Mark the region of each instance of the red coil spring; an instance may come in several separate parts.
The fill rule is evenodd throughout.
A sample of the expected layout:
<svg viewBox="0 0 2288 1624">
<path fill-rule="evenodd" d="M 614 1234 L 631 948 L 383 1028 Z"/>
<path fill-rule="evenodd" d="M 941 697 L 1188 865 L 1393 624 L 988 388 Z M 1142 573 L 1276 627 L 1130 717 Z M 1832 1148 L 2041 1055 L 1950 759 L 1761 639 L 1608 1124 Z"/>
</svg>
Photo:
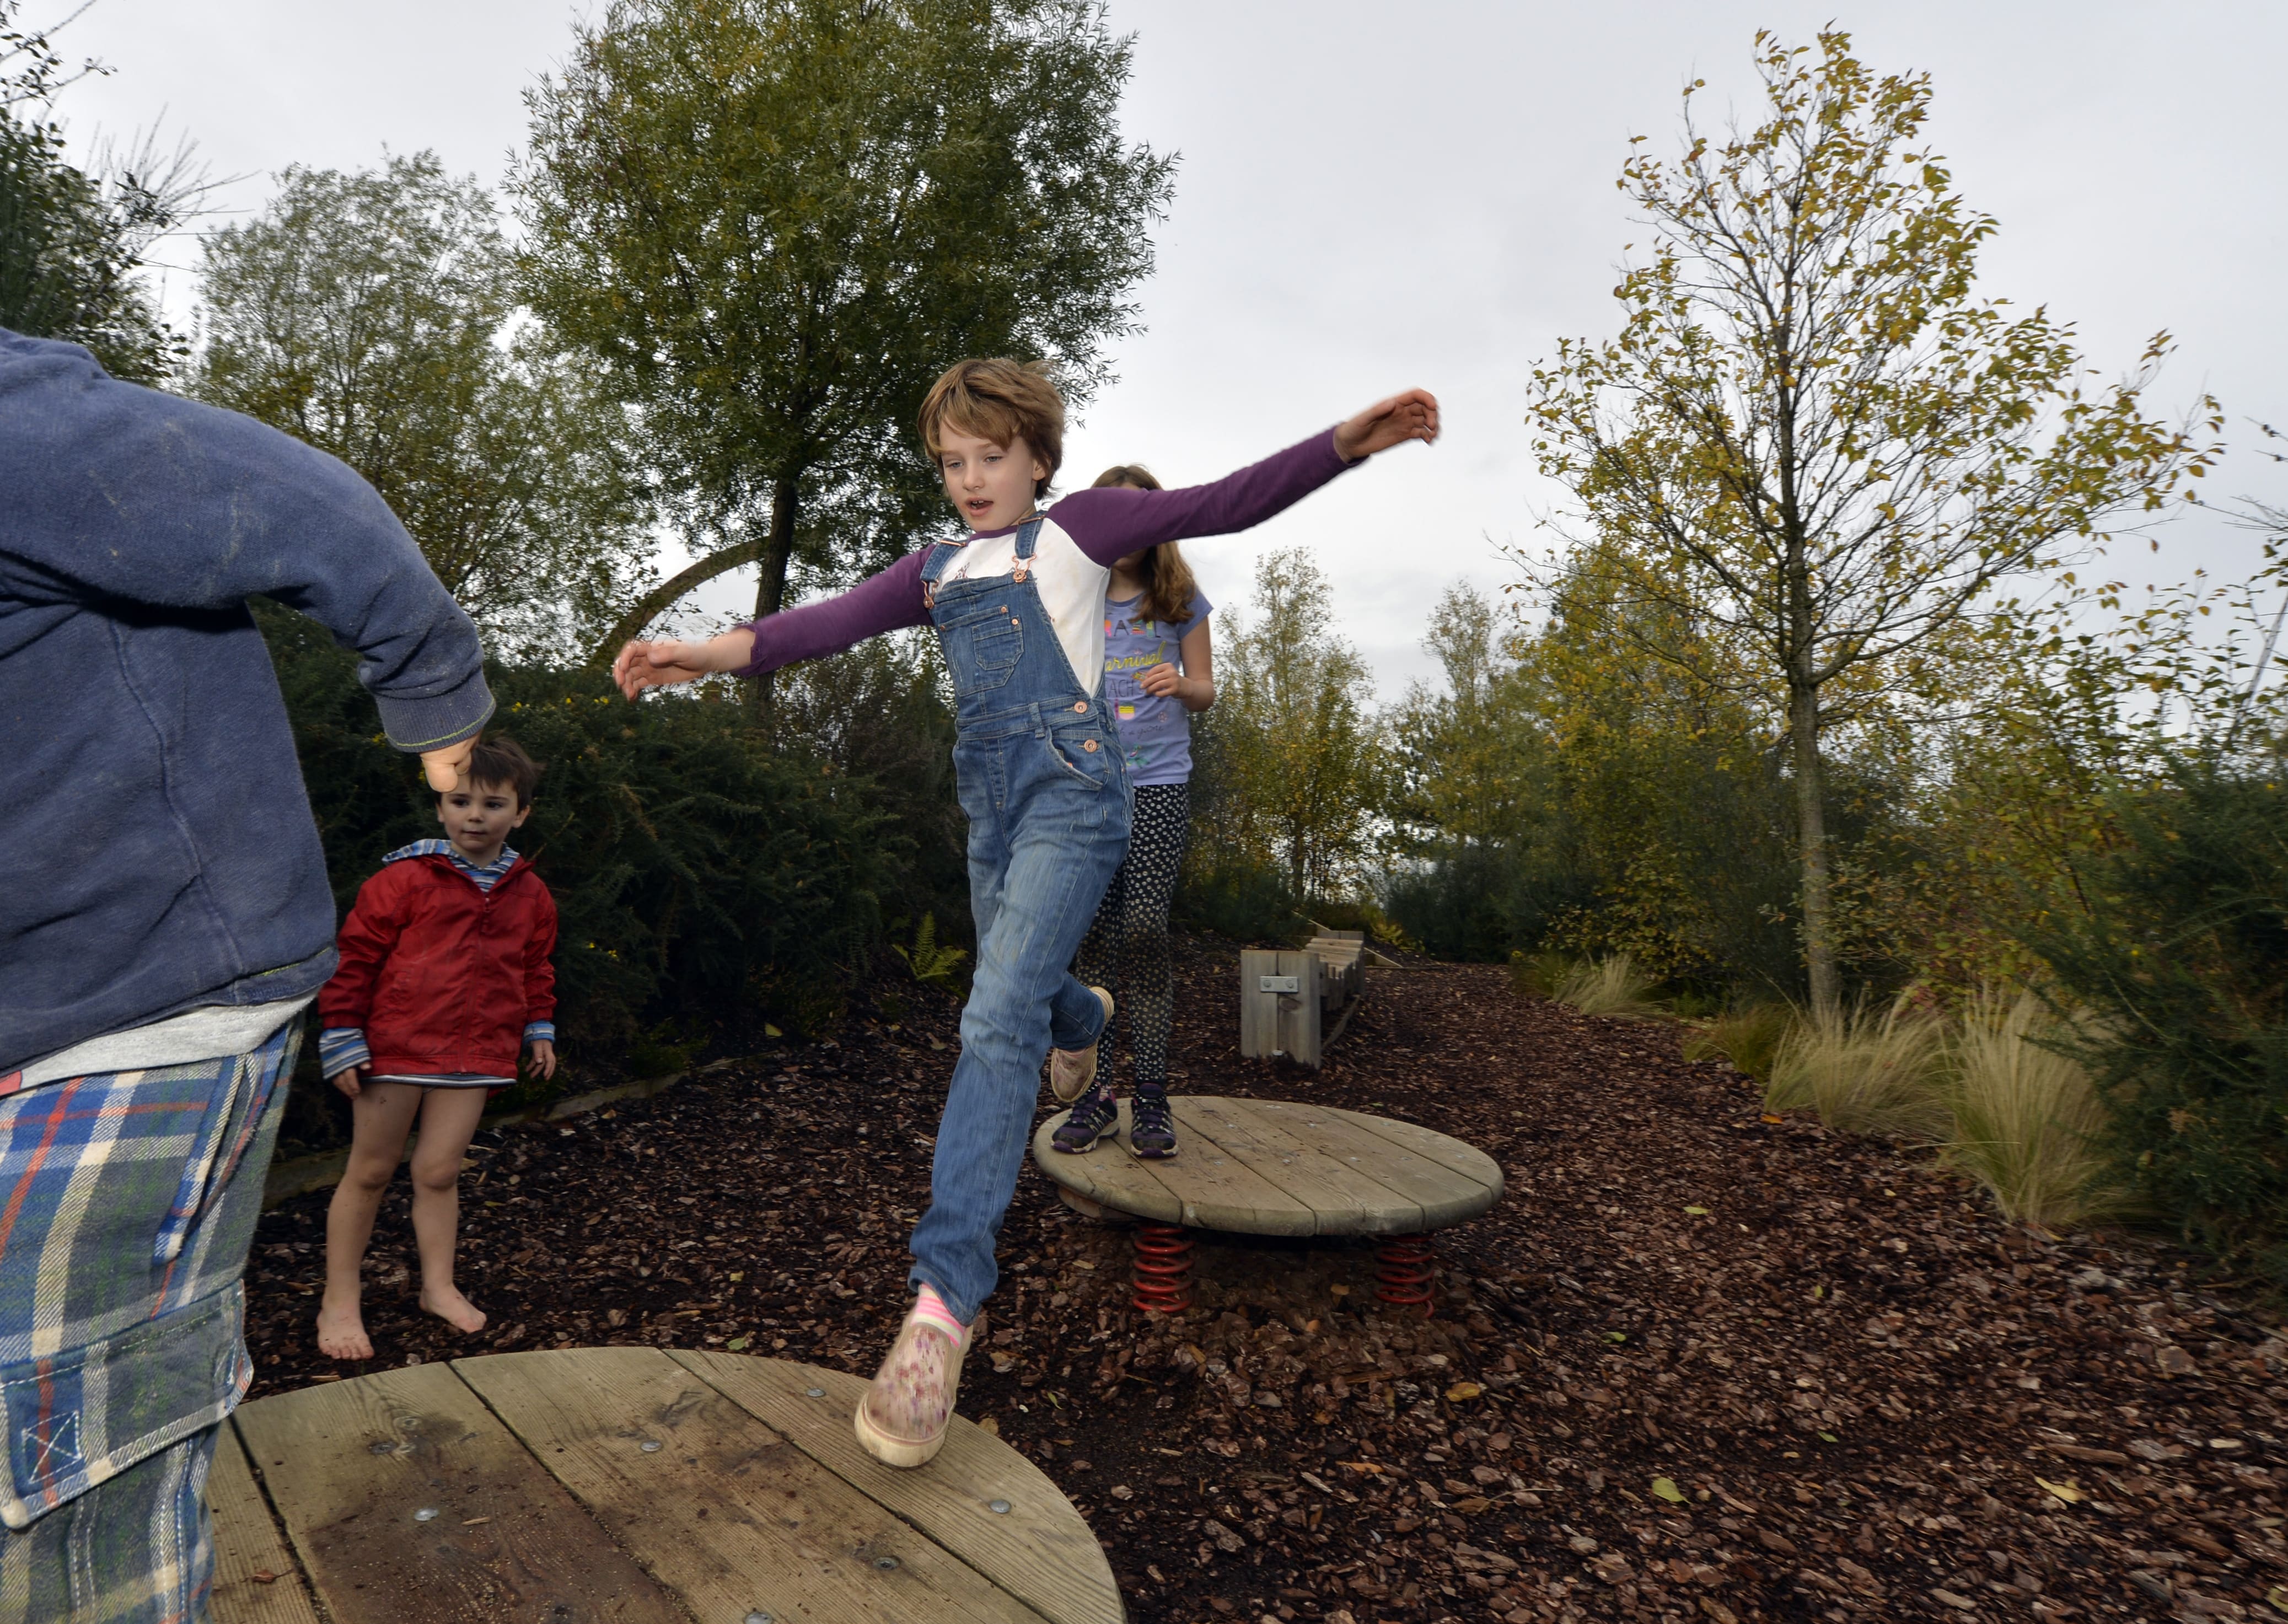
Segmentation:
<svg viewBox="0 0 2288 1624">
<path fill-rule="evenodd" d="M 1168 1313 L 1179 1312 L 1191 1306 L 1190 1275 L 1194 1241 L 1180 1226 L 1145 1221 L 1137 1226 L 1133 1242 L 1137 1258 L 1135 1265 L 1133 1306 L 1141 1311 Z"/>
<path fill-rule="evenodd" d="M 1432 1283 L 1435 1278 L 1432 1246 L 1427 1237 L 1411 1236 L 1392 1239 L 1378 1247 L 1377 1299 L 1401 1308 L 1418 1308 L 1425 1320 L 1434 1314 Z"/>
</svg>

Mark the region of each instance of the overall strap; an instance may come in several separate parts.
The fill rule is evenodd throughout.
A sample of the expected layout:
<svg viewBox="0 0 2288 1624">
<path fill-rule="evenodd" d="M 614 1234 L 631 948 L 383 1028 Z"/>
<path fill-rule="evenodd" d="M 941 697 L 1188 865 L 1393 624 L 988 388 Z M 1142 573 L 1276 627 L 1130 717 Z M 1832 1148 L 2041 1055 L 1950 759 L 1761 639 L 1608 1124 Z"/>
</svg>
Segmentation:
<svg viewBox="0 0 2288 1624">
<path fill-rule="evenodd" d="M 931 543 L 922 568 L 921 577 L 926 609 L 933 606 L 935 590 L 943 570 L 962 543 L 941 541 Z"/>
<path fill-rule="evenodd" d="M 1016 534 L 1013 580 L 1020 584 L 1028 582 L 1037 538 L 1044 520 L 1037 517 L 1021 524 Z"/>
</svg>

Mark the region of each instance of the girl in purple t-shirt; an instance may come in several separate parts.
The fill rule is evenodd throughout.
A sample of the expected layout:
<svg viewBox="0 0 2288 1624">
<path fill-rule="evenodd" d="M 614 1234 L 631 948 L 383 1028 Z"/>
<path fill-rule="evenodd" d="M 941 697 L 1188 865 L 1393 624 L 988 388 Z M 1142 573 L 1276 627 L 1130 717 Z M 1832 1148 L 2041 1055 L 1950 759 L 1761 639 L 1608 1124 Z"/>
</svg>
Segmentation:
<svg viewBox="0 0 2288 1624">
<path fill-rule="evenodd" d="M 1079 952 L 1075 972 L 1083 981 L 1113 988 L 1129 1023 L 1135 1085 L 1127 1147 L 1139 1158 L 1164 1159 L 1176 1154 L 1176 1137 L 1165 1087 L 1172 1001 L 1169 919 L 1173 891 L 1188 838 L 1191 714 L 1209 709 L 1215 699 L 1208 604 L 1173 541 L 1124 555 L 1111 563 L 1105 609 L 1105 697 L 1113 709 L 1135 800 L 1130 843 Z M 1109 1074 L 1101 1073 L 1052 1139 L 1061 1153 L 1086 1153 L 1117 1121 L 1116 1101 Z M 1139 465 L 1108 469 L 1092 487 L 1160 491 L 1160 481 Z"/>
</svg>

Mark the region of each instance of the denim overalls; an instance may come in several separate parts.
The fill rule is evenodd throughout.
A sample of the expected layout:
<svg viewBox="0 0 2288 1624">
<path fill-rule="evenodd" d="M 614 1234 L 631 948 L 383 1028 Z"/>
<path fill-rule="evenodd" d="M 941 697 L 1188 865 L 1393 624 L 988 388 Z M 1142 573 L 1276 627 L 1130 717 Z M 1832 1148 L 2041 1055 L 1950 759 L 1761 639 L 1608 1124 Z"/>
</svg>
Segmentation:
<svg viewBox="0 0 2288 1624">
<path fill-rule="evenodd" d="M 931 1205 L 913 1233 L 911 1284 L 931 1284 L 963 1323 L 973 1320 L 997 1279 L 995 1245 L 1029 1140 L 1041 1066 L 1051 1046 L 1078 1050 L 1096 1042 L 1107 1021 L 1099 1000 L 1069 969 L 1128 843 L 1132 804 L 1117 733 L 1107 705 L 1076 678 L 1029 574 L 1040 519 L 1018 529 L 1013 575 L 937 585 L 955 544 L 940 544 L 925 562 L 923 582 L 957 697 L 956 764 L 959 803 L 969 821 L 968 859 L 978 949 L 973 985 L 961 1023 L 962 1045 L 934 1151 Z"/>
</svg>

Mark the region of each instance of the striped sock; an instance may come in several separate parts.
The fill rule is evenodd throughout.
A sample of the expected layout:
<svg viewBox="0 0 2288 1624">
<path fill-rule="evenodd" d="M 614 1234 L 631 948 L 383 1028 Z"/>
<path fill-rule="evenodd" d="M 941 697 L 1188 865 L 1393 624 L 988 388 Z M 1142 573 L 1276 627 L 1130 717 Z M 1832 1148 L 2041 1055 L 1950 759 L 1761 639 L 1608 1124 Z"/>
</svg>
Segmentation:
<svg viewBox="0 0 2288 1624">
<path fill-rule="evenodd" d="M 939 1327 L 959 1342 L 966 1337 L 967 1328 L 955 1316 L 933 1287 L 924 1283 L 910 1314 Z"/>
</svg>

